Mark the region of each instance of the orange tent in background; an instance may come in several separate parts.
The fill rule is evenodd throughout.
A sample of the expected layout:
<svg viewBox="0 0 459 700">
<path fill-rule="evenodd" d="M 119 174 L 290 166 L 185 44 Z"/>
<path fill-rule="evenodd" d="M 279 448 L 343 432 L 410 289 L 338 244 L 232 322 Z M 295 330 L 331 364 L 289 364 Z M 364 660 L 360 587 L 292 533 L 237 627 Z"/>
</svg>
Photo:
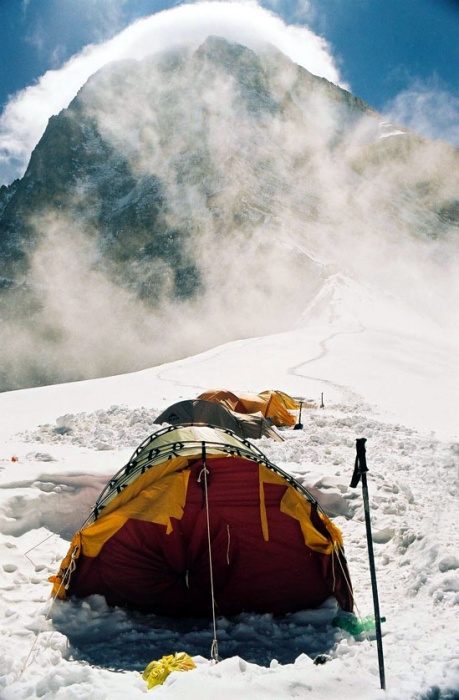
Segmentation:
<svg viewBox="0 0 459 700">
<path fill-rule="evenodd" d="M 274 391 L 270 391 L 263 394 L 241 394 L 239 398 L 249 413 L 261 412 L 266 419 L 273 425 L 278 426 L 293 426 L 296 422 L 296 418 L 289 412 L 280 396 Z"/>
<path fill-rule="evenodd" d="M 245 393 L 237 395 L 227 390 L 218 389 L 220 390 L 210 390 L 201 394 L 198 398 L 220 403 L 231 410 L 241 413 L 249 413 L 251 414 L 260 413 L 273 425 L 279 427 L 289 427 L 295 425 L 296 417 L 290 412 L 299 410 L 301 403 L 282 391 L 274 390 L 268 390 L 264 391 L 259 394 Z M 315 405 L 311 402 L 303 403 L 303 406 L 312 407 Z"/>
<path fill-rule="evenodd" d="M 197 398 L 218 403 L 224 406 L 228 409 L 240 413 L 249 413 L 245 406 L 235 394 L 227 390 L 221 389 L 217 389 L 215 390 L 209 390 L 199 395 Z"/>
</svg>

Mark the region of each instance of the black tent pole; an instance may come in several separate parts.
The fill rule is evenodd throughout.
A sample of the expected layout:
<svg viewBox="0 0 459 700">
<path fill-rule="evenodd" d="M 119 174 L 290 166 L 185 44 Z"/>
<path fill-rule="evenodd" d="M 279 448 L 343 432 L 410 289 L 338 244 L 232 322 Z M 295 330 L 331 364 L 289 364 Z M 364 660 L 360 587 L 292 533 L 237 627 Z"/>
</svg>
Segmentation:
<svg viewBox="0 0 459 700">
<path fill-rule="evenodd" d="M 301 422 L 301 418 L 303 401 L 301 400 L 299 400 L 300 405 L 298 421 L 296 424 L 293 429 L 296 430 L 303 429 L 303 425 Z"/>
<path fill-rule="evenodd" d="M 368 548 L 371 578 L 373 598 L 378 657 L 380 681 L 381 689 L 385 690 L 385 676 L 380 614 L 374 557 L 370 516 L 368 491 L 366 473 L 368 469 L 366 462 L 366 453 L 365 446 L 366 438 L 360 438 L 356 440 L 356 458 L 354 471 L 350 486 L 354 489 L 358 484 L 361 478 L 362 482 L 362 491 L 363 495 L 367 542 Z"/>
</svg>

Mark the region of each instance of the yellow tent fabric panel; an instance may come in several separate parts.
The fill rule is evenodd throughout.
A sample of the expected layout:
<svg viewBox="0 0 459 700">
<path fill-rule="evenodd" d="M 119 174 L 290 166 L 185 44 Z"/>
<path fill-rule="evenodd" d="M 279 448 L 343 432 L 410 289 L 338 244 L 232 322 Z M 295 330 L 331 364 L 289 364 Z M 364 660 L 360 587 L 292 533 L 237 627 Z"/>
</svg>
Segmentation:
<svg viewBox="0 0 459 700">
<path fill-rule="evenodd" d="M 82 553 L 88 556 L 93 557 L 97 556 L 100 551 L 107 540 L 119 530 L 129 518 L 125 516 L 122 516 L 118 513 L 111 513 L 106 516 L 102 516 L 97 520 L 85 528 L 81 531 L 82 539 Z"/>
<path fill-rule="evenodd" d="M 114 512 L 102 516 L 82 531 L 82 553 L 90 557 L 96 557 L 107 540 L 112 536 L 130 519 L 137 519 L 164 525 L 168 535 L 172 530 L 171 518 L 181 519 L 183 515 L 189 478 L 189 470 L 167 475 L 157 483 L 151 484 L 128 502 L 120 507 Z"/>
<path fill-rule="evenodd" d="M 240 394 L 238 398 L 241 402 L 248 413 L 254 413 L 261 412 L 264 416 L 267 402 L 265 399 L 256 394 Z"/>
<path fill-rule="evenodd" d="M 274 425 L 293 426 L 296 422 L 295 417 L 286 409 L 280 396 L 275 393 L 272 393 L 268 401 L 265 417 L 270 419 Z"/>
<path fill-rule="evenodd" d="M 311 504 L 307 501 L 293 488 L 289 487 L 283 497 L 281 503 L 281 511 L 289 516 L 298 520 L 303 534 L 305 544 L 314 551 L 329 555 L 334 549 L 334 543 L 319 532 L 313 525 L 310 519 L 311 508 Z"/>
<path fill-rule="evenodd" d="M 143 474 L 136 476 L 134 481 L 125 488 L 111 500 L 103 510 L 100 517 L 108 515 L 131 501 L 134 497 L 154 483 L 171 473 L 185 469 L 188 464 L 188 459 L 184 457 L 179 457 L 166 461 L 148 470 Z"/>
<path fill-rule="evenodd" d="M 281 485 L 285 485 L 285 479 L 278 474 L 268 469 L 264 466 L 260 464 L 259 467 L 259 479 L 260 501 L 260 514 L 263 537 L 265 541 L 269 541 L 269 529 L 267 517 L 264 490 L 264 484 L 269 483 Z"/>
<path fill-rule="evenodd" d="M 331 521 L 325 513 L 318 511 L 319 516 L 332 536 L 335 547 L 344 547 L 344 543 L 342 534 L 338 527 Z"/>
<path fill-rule="evenodd" d="M 300 408 L 300 401 L 279 390 L 265 390 L 258 395 L 268 400 L 270 395 L 275 395 L 278 399 L 288 411 L 298 411 Z M 301 401 L 301 407 L 304 409 L 314 409 L 319 407 L 316 401 L 312 399 L 305 399 Z"/>
<path fill-rule="evenodd" d="M 330 554 L 336 546 L 343 546 L 341 531 L 330 521 L 326 515 L 318 511 L 319 516 L 323 521 L 333 540 L 326 537 L 315 528 L 310 519 L 311 505 L 303 496 L 289 485 L 281 501 L 280 508 L 282 512 L 298 521 L 302 531 L 305 545 L 315 551 L 326 554 Z M 260 503 L 260 516 L 263 535 L 265 541 L 269 541 L 269 526 L 267 517 L 264 493 L 264 483 L 284 485 L 288 484 L 282 476 L 268 469 L 264 465 L 259 465 Z"/>
<path fill-rule="evenodd" d="M 279 390 L 265 390 L 258 395 L 268 400 L 271 394 L 276 394 L 282 401 L 285 407 L 289 410 L 299 410 L 301 404 L 297 400 L 285 393 Z"/>
<path fill-rule="evenodd" d="M 265 396 L 254 394 L 242 394 L 238 397 L 249 413 L 261 412 L 265 418 L 269 419 L 273 425 L 280 426 L 291 426 L 295 424 L 295 419 L 284 406 L 281 398 L 276 396 L 275 392 L 266 392 Z"/>
</svg>

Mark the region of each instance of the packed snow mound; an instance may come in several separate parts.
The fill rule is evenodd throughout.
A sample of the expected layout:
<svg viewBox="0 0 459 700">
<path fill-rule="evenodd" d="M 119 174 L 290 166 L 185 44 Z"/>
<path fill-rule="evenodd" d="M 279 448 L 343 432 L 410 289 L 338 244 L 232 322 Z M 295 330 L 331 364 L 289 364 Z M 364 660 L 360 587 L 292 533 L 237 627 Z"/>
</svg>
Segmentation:
<svg viewBox="0 0 459 700">
<path fill-rule="evenodd" d="M 134 411 L 127 406 L 113 405 L 106 409 L 100 409 L 92 413 L 66 414 L 57 417 L 55 423 L 42 425 L 36 431 L 26 431 L 20 436 L 24 441 L 84 446 L 97 450 L 110 450 L 124 448 L 130 448 L 135 449 L 148 435 L 157 431 L 160 426 L 155 424 L 155 419 L 160 411 L 154 408 L 148 408 L 142 407 Z"/>
</svg>

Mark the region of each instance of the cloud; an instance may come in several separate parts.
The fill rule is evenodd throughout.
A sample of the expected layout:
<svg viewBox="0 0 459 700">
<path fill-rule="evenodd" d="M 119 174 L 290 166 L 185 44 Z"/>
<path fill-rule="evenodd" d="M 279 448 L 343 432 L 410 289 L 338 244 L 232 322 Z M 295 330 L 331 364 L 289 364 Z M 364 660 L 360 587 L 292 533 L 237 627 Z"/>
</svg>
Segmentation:
<svg viewBox="0 0 459 700">
<path fill-rule="evenodd" d="M 314 264 L 305 269 L 306 258 L 266 242 L 266 231 L 253 231 L 250 245 L 240 236 L 230 240 L 212 239 L 211 231 L 206 231 L 199 246 L 206 293 L 194 299 L 177 300 L 166 295 L 157 298 L 154 306 L 137 297 L 133 289 L 119 285 L 110 263 L 100 266 L 100 253 L 94 240 L 82 226 L 59 212 L 50 211 L 32 220 L 38 242 L 30 257 L 28 285 L 33 292 L 34 314 L 30 316 L 30 298 L 20 308 L 14 298 L 7 318 L 2 320 L 2 365 L 0 369 L 0 391 L 134 371 L 191 355 L 234 339 L 262 335 L 277 330 L 283 330 L 294 322 L 302 305 L 302 295 L 317 284 L 318 267 Z M 140 279 L 152 269 L 161 275 L 159 264 L 139 259 L 134 265 Z M 240 246 L 245 245 L 243 256 Z"/>
<path fill-rule="evenodd" d="M 91 37 L 98 42 L 103 42 L 114 36 L 130 23 L 127 19 L 130 4 L 132 0 L 79 0 L 79 3 L 72 3 L 66 9 L 66 14 L 69 19 L 81 25 L 83 19 L 85 31 L 89 37 Z"/>
<path fill-rule="evenodd" d="M 66 107 L 88 78 L 107 63 L 127 58 L 141 59 L 148 55 L 184 43 L 194 47 L 212 33 L 254 48 L 265 42 L 273 44 L 293 61 L 313 73 L 343 86 L 329 43 L 305 27 L 287 25 L 277 16 L 251 0 L 240 2 L 216 1 L 187 4 L 138 20 L 108 41 L 97 45 L 89 45 L 69 60 L 58 70 L 49 70 L 33 85 L 12 97 L 0 117 L 0 182 L 8 182 L 24 173 L 32 151 L 44 132 L 49 118 Z"/>
<path fill-rule="evenodd" d="M 299 20 L 305 21 L 312 18 L 315 14 L 315 10 L 310 0 L 296 0 L 295 9 L 295 17 Z"/>
<path fill-rule="evenodd" d="M 410 87 L 400 93 L 385 106 L 383 113 L 393 122 L 403 124 L 417 133 L 428 138 L 445 140 L 459 147 L 459 93 L 454 94 L 448 91 L 438 79 L 434 77 L 427 81 L 415 80 Z"/>
</svg>

